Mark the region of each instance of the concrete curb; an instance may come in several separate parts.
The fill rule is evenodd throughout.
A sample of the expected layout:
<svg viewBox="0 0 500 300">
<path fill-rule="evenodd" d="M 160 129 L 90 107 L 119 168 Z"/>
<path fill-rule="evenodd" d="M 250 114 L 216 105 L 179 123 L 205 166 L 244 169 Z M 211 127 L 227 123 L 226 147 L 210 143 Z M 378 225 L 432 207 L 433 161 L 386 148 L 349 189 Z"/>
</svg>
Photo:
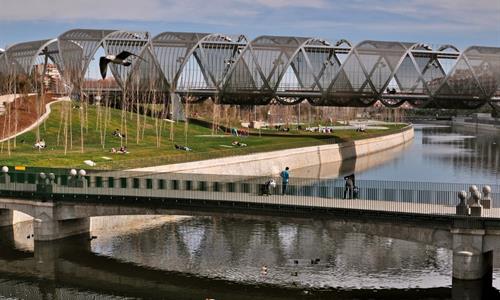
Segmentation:
<svg viewBox="0 0 500 300">
<path fill-rule="evenodd" d="M 244 155 L 167 165 L 132 169 L 127 171 L 152 172 L 163 172 L 210 174 L 256 176 L 277 175 L 286 165 L 293 170 L 311 166 L 337 162 L 352 158 L 364 156 L 386 150 L 406 143 L 412 140 L 414 136 L 414 131 L 412 126 L 408 126 L 404 131 L 393 134 L 337 144 L 305 147 Z"/>
</svg>

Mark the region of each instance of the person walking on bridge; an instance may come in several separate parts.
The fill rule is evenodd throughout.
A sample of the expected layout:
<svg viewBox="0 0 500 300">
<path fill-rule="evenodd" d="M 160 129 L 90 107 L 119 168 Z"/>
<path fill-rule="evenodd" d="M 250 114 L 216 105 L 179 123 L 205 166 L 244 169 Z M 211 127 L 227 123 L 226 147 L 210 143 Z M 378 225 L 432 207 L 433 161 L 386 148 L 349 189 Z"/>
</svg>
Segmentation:
<svg viewBox="0 0 500 300">
<path fill-rule="evenodd" d="M 345 183 L 344 195 L 344 199 L 348 198 L 347 197 L 347 194 L 349 194 L 349 199 L 352 199 L 353 197 L 353 190 L 355 186 L 355 179 L 354 174 L 352 174 L 344 177 Z"/>
<path fill-rule="evenodd" d="M 282 194 L 285 195 L 288 183 L 289 183 L 289 171 L 288 173 L 289 167 L 286 167 L 285 170 L 283 170 L 280 174 L 281 179 L 282 177 Z"/>
</svg>

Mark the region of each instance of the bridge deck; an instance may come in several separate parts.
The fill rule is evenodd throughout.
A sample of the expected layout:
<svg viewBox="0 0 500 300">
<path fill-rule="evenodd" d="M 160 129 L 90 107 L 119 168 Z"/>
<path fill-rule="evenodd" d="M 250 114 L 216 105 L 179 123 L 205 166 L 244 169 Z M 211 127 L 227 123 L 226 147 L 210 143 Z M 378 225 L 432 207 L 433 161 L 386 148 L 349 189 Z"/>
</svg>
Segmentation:
<svg viewBox="0 0 500 300">
<path fill-rule="evenodd" d="M 97 189 L 95 190 L 89 189 L 87 193 L 97 195 L 128 196 L 177 199 L 191 199 L 211 201 L 226 201 L 256 204 L 264 204 L 313 208 L 322 208 L 343 209 L 387 212 L 430 215 L 456 215 L 456 207 L 450 205 L 396 201 L 371 200 L 367 199 L 347 199 L 316 197 L 309 196 L 279 195 L 262 196 L 254 193 L 228 192 L 185 191 L 174 190 L 162 191 L 158 192 L 153 190 L 149 193 L 145 194 L 133 189 L 124 189 L 119 193 L 110 193 Z M 490 218 L 500 218 L 500 208 L 483 209 L 483 217 Z M 78 188 L 73 193 L 78 194 Z"/>
<path fill-rule="evenodd" d="M 23 191 L 19 198 L 26 198 L 26 192 L 35 199 L 27 201 L 32 201 L 42 196 L 63 201 L 76 201 L 80 203 L 106 203 L 106 199 L 113 199 L 113 203 L 120 203 L 121 198 L 128 198 L 127 204 L 136 199 L 138 204 L 143 204 L 145 199 L 154 204 L 161 204 L 166 199 L 171 202 L 177 200 L 192 201 L 211 201 L 206 206 L 212 206 L 217 202 L 246 203 L 254 207 L 265 206 L 284 206 L 315 210 L 320 209 L 339 209 L 421 215 L 457 215 L 455 206 L 448 203 L 426 203 L 427 201 L 404 200 L 395 201 L 364 199 L 343 199 L 336 197 L 326 197 L 295 195 L 278 195 L 262 196 L 251 190 L 245 192 L 211 191 L 189 190 L 130 188 L 107 188 L 87 187 L 81 188 L 61 186 L 54 186 L 51 194 L 36 194 L 36 185 L 24 184 L 21 190 L 19 184 L 1 184 L 4 196 L 7 190 L 14 191 Z M 482 217 L 490 219 L 500 219 L 500 208 L 483 209 Z M 8 208 L 6 202 L 19 205 L 23 200 L 3 199 L 0 204 L 0 208 Z M 13 193 L 9 198 L 17 194 Z"/>
</svg>

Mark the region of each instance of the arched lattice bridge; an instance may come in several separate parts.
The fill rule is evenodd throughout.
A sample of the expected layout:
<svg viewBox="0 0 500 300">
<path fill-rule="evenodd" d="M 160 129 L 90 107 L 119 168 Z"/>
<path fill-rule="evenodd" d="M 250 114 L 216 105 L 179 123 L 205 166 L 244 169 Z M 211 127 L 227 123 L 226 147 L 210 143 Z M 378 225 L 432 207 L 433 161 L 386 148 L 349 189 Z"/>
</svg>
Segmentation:
<svg viewBox="0 0 500 300">
<path fill-rule="evenodd" d="M 249 42 L 245 36 L 231 36 L 219 34 L 176 32 L 164 32 L 152 38 L 148 32 L 133 32 L 113 30 L 76 29 L 65 32 L 55 39 L 18 43 L 0 51 L 0 85 L 13 76 L 26 75 L 31 76 L 40 65 L 46 66 L 49 61 L 56 66 L 63 79 L 67 92 L 73 94 L 109 91 L 143 91 L 164 93 L 166 99 L 175 95 L 195 101 L 210 98 L 223 104 L 261 105 L 274 101 L 284 104 L 295 104 L 307 99 L 312 105 L 331 106 L 369 106 L 380 100 L 385 106 L 396 107 L 406 102 L 415 107 L 473 108 L 489 103 L 500 105 L 500 47 L 471 46 L 462 51 L 451 45 L 435 47 L 419 43 L 376 41 L 363 41 L 354 46 L 347 40 L 332 42 L 316 38 L 277 36 L 260 36 Z M 105 54 L 116 54 L 125 50 L 142 57 L 130 57 L 131 66 L 109 65 L 114 80 L 94 81 L 87 79 L 89 65 L 101 48 Z"/>
</svg>

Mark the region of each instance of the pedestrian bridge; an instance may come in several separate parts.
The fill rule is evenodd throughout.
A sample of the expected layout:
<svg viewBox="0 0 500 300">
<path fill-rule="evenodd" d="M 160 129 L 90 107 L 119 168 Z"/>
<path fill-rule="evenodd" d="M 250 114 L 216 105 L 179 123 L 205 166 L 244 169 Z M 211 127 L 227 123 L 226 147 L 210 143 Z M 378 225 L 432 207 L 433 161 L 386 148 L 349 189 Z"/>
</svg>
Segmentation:
<svg viewBox="0 0 500 300">
<path fill-rule="evenodd" d="M 317 180 L 292 178 L 286 195 L 276 194 L 280 187 L 269 196 L 259 195 L 262 184 L 267 178 L 261 177 L 227 176 L 187 174 L 104 171 L 87 174 L 83 171 L 69 173 L 64 170 L 54 170 L 54 173 L 33 173 L 22 171 L 3 172 L 0 182 L 0 225 L 12 225 L 12 211 L 19 211 L 34 217 L 34 239 L 38 241 L 48 241 L 89 232 L 89 218 L 97 216 L 138 215 L 154 214 L 163 215 L 227 215 L 239 217 L 280 217 L 321 220 L 329 223 L 332 227 L 413 241 L 454 250 L 454 277 L 461 279 L 477 279 L 491 271 L 492 251 L 500 248 L 500 186 L 491 186 L 491 193 L 486 188 L 483 197 L 472 187 L 469 197 L 465 192 L 457 198 L 458 191 L 469 189 L 466 185 L 450 184 L 402 182 L 355 181 L 360 190 L 359 199 L 343 199 L 343 182 L 338 180 Z"/>
<path fill-rule="evenodd" d="M 472 46 L 462 51 L 452 45 L 433 46 L 421 43 L 392 41 L 363 41 L 355 45 L 344 39 L 330 42 L 320 38 L 285 36 L 260 36 L 250 41 L 243 35 L 232 36 L 221 34 L 174 32 L 163 32 L 152 38 L 148 32 L 131 32 L 115 30 L 75 29 L 63 33 L 56 38 L 15 44 L 0 52 L 0 93 L 10 87 L 15 80 L 24 80 L 41 69 L 59 73 L 62 78 L 57 86 L 64 86 L 69 94 L 76 97 L 86 94 L 100 95 L 115 91 L 131 95 L 149 94 L 147 101 L 158 103 L 169 100 L 199 101 L 210 98 L 219 104 L 262 105 L 274 102 L 285 104 L 296 104 L 306 100 L 314 106 L 370 106 L 378 102 L 393 108 L 407 103 L 413 107 L 476 108 L 487 103 L 496 104 L 500 99 L 500 47 Z M 102 80 L 88 74 L 92 61 L 99 61 L 98 50 L 105 55 L 116 55 L 124 50 L 138 56 L 130 56 L 130 66 L 110 64 L 112 78 Z"/>
</svg>

